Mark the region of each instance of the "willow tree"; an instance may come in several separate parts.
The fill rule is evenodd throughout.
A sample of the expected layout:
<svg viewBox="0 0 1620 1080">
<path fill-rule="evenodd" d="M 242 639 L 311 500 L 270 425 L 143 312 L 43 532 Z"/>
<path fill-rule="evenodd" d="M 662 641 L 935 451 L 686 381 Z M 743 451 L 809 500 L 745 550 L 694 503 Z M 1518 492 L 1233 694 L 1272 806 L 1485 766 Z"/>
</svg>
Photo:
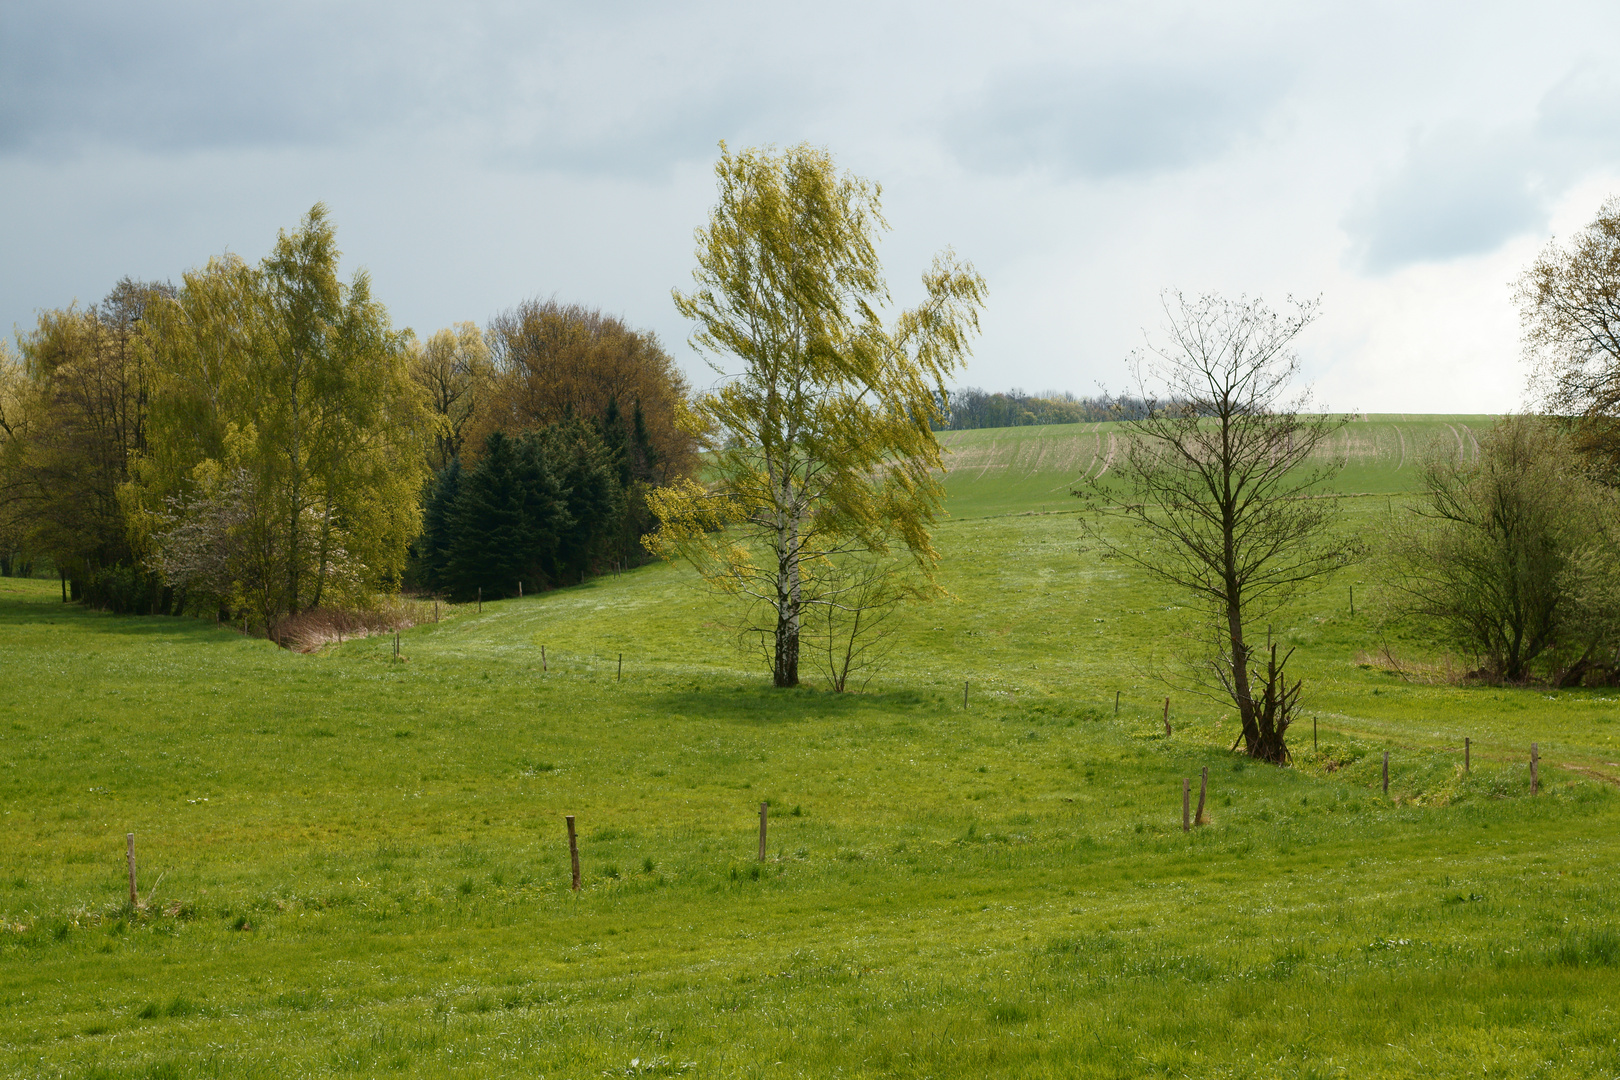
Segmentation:
<svg viewBox="0 0 1620 1080">
<path fill-rule="evenodd" d="M 835 601 L 822 584 L 834 564 L 854 556 L 903 558 L 929 582 L 937 558 L 929 533 L 941 500 L 941 450 L 933 434 L 948 377 L 967 356 L 986 288 L 981 276 L 947 249 L 923 276 L 927 299 L 885 327 L 880 312 L 889 299 L 874 241 L 886 225 L 880 211 L 880 186 L 837 169 L 829 153 L 806 145 L 733 153 L 722 144 L 716 171 L 720 198 L 698 235 L 696 289 L 673 294 L 678 311 L 698 325 L 692 339 L 722 378 L 717 389 L 697 399 L 688 426 L 707 440 L 709 486 L 689 480 L 655 490 L 648 500 L 662 526 L 645 541 L 656 554 L 689 559 L 711 584 L 750 603 L 746 629 L 763 635 L 777 687 L 797 686 L 806 610 Z"/>
</svg>

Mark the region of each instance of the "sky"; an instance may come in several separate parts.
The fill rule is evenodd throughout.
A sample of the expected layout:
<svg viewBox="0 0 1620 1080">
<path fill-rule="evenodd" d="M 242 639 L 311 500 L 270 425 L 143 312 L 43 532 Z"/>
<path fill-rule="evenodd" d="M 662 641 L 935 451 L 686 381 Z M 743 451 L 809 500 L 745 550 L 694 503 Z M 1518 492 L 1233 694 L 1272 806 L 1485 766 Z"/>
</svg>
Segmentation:
<svg viewBox="0 0 1620 1080">
<path fill-rule="evenodd" d="M 396 324 L 424 334 L 462 319 L 480 322 L 532 296 L 597 307 L 656 333 L 700 389 L 716 381 L 669 296 L 691 284 L 695 237 L 714 201 L 717 148 L 812 143 L 883 188 L 883 261 L 895 305 L 916 303 L 931 255 L 949 245 L 989 281 L 981 335 L 958 383 L 991 389 L 1123 391 L 1130 352 L 1159 337 L 1166 290 L 1264 299 L 1320 298 L 1320 317 L 1297 339 L 1305 376 L 1325 409 L 1380 412 L 1505 412 L 1527 406 L 1514 281 L 1546 245 L 1581 228 L 1620 187 L 1620 5 L 1597 3 L 857 3 L 415 2 L 148 3 L 9 0 L 0 7 L 0 326 L 28 331 L 40 310 L 97 301 L 122 277 L 169 280 L 227 250 L 255 261 L 318 200 L 329 206 L 348 274 L 364 266 Z"/>
</svg>

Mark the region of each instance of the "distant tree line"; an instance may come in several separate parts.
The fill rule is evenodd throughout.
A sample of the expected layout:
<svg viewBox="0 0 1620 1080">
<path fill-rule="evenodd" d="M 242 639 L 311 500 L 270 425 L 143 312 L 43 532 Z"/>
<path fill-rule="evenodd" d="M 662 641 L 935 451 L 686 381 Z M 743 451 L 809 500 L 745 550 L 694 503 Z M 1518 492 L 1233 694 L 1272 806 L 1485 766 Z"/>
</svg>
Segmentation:
<svg viewBox="0 0 1620 1080">
<path fill-rule="evenodd" d="M 319 205 L 256 266 L 228 254 L 184 275 L 180 285 L 124 280 L 100 304 L 44 312 L 13 349 L 0 342 L 0 574 L 56 573 L 70 598 L 117 611 L 247 617 L 266 629 L 305 609 L 360 604 L 373 593 L 411 586 L 457 595 L 545 588 L 636 558 L 640 536 L 656 526 L 647 510 L 646 489 L 690 474 L 697 462 L 693 439 L 679 428 L 689 389 L 656 338 L 593 310 L 533 300 L 497 317 L 485 331 L 465 322 L 422 339 L 392 326 L 364 271 L 341 281 L 334 228 Z"/>
<path fill-rule="evenodd" d="M 1039 394 L 1028 394 L 1017 388 L 1004 392 L 991 392 L 975 387 L 964 387 L 948 391 L 945 403 L 945 422 L 936 426 L 956 430 L 1140 419 L 1145 414 L 1146 404 L 1139 399 L 1108 396 L 1081 399 L 1069 392 L 1049 391 Z"/>
</svg>

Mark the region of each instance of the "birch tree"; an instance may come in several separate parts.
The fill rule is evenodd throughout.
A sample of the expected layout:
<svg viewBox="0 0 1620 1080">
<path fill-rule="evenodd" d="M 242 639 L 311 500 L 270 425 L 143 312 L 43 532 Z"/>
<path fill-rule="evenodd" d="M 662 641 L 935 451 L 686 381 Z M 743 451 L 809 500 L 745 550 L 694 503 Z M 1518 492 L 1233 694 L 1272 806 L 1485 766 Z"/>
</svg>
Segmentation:
<svg viewBox="0 0 1620 1080">
<path fill-rule="evenodd" d="M 776 687 L 797 686 L 806 611 L 823 601 L 820 577 L 837 557 L 855 552 L 908 559 L 929 579 L 937 559 L 929 531 L 940 507 L 942 454 L 930 426 L 941 418 L 946 379 L 966 358 L 986 288 L 981 276 L 947 249 L 924 275 L 925 301 L 885 327 L 880 314 L 889 299 L 874 241 L 884 228 L 878 185 L 838 170 L 828 152 L 807 145 L 733 153 L 721 143 L 717 204 L 699 231 L 694 291 L 673 293 L 678 310 L 697 325 L 692 341 L 722 378 L 717 389 L 698 398 L 687 425 L 708 440 L 710 485 L 688 480 L 654 490 L 648 503 L 662 526 L 644 542 L 657 554 L 688 559 L 712 584 L 749 604 L 745 629 L 761 634 Z"/>
</svg>

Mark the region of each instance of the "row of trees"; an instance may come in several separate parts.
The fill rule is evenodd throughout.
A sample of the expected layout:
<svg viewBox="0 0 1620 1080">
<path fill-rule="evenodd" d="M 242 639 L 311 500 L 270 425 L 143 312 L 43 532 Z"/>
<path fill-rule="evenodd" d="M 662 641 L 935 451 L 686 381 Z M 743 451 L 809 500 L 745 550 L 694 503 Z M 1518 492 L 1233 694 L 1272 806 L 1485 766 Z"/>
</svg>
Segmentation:
<svg viewBox="0 0 1620 1080">
<path fill-rule="evenodd" d="M 496 318 L 486 332 L 464 323 L 419 341 L 410 331 L 393 329 L 364 272 L 340 280 L 335 232 L 319 204 L 255 266 L 228 254 L 184 275 L 180 286 L 125 280 L 99 305 L 46 312 L 20 343 L 20 356 L 0 354 L 0 572 L 33 572 L 41 558 L 55 567 L 73 598 L 122 611 L 246 613 L 266 627 L 309 607 L 356 604 L 417 574 L 421 585 L 460 591 L 477 588 L 478 543 L 457 538 L 458 571 L 411 547 L 422 530 L 423 503 L 442 506 L 466 459 L 472 476 L 487 448 L 504 440 L 543 453 L 550 494 L 560 510 L 547 526 L 557 539 L 542 559 L 524 569 L 533 588 L 630 558 L 640 532 L 652 527 L 644 491 L 687 474 L 696 465 L 695 440 L 680 427 L 688 389 L 656 338 L 594 311 L 535 300 Z M 476 520 L 469 503 L 455 514 L 459 536 L 500 531 Z M 510 576 L 488 548 L 489 584 L 500 592 Z M 452 544 L 443 528 L 430 541 Z"/>
<path fill-rule="evenodd" d="M 1015 388 L 1006 392 L 989 392 L 975 386 L 950 390 L 945 400 L 945 416 L 939 426 L 955 430 L 1125 420 L 1135 419 L 1145 415 L 1146 403 L 1138 397 L 1077 398 L 1072 393 L 1053 391 L 1033 396 Z"/>
</svg>

